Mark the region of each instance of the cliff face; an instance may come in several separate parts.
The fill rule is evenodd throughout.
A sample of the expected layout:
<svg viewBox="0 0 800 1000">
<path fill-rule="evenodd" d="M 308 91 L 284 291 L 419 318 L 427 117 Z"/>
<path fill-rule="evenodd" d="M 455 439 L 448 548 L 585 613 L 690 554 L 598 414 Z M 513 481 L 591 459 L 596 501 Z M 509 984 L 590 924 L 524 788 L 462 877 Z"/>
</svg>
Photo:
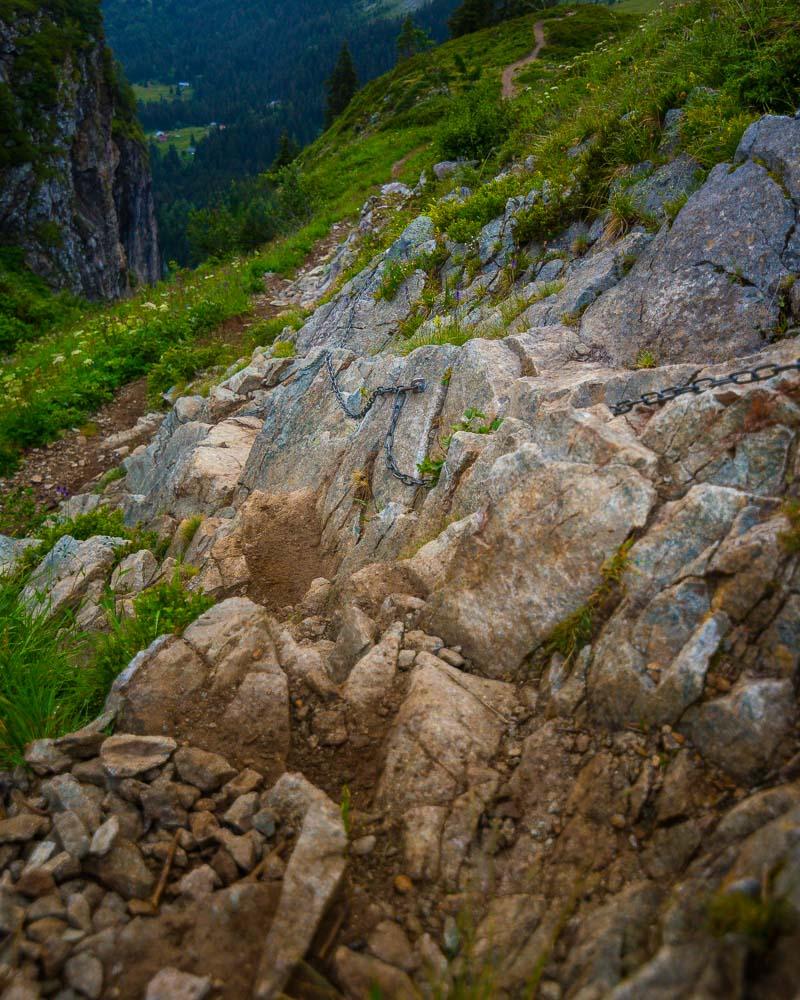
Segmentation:
<svg viewBox="0 0 800 1000">
<path fill-rule="evenodd" d="M 94 299 L 111 299 L 125 294 L 139 283 L 156 281 L 161 271 L 148 157 L 124 83 L 118 81 L 96 11 L 77 23 L 70 16 L 69 1 L 31 15 L 0 20 L 0 113 L 6 135 L 0 155 L 0 242 L 22 247 L 28 266 L 55 287 Z"/>
</svg>

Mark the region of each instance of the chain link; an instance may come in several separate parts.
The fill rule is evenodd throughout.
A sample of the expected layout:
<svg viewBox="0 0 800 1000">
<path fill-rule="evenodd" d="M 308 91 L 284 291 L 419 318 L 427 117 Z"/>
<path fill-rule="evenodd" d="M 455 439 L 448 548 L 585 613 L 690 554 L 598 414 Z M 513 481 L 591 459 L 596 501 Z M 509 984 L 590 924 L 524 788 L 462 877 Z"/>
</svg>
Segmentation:
<svg viewBox="0 0 800 1000">
<path fill-rule="evenodd" d="M 355 412 L 350 409 L 344 396 L 337 383 L 331 354 L 327 353 L 325 359 L 326 368 L 333 391 L 340 406 L 347 417 L 354 420 L 360 420 L 366 416 L 380 397 L 386 395 L 394 395 L 395 399 L 390 421 L 384 444 L 384 448 L 387 468 L 392 475 L 407 486 L 420 487 L 429 489 L 435 487 L 435 480 L 430 478 L 420 478 L 401 471 L 394 457 L 394 440 L 397 427 L 408 393 L 423 393 L 426 387 L 424 379 L 414 379 L 409 385 L 389 386 L 381 386 L 372 391 L 367 397 L 362 407 Z"/>
<path fill-rule="evenodd" d="M 774 363 L 765 363 L 750 369 L 744 369 L 716 378 L 708 376 L 680 385 L 671 386 L 661 390 L 647 392 L 635 399 L 623 400 L 609 408 L 614 415 L 626 414 L 639 405 L 652 407 L 660 405 L 686 394 L 698 394 L 728 385 L 746 385 L 767 380 L 787 371 L 800 371 L 800 358 L 793 362 L 781 365 Z"/>
</svg>

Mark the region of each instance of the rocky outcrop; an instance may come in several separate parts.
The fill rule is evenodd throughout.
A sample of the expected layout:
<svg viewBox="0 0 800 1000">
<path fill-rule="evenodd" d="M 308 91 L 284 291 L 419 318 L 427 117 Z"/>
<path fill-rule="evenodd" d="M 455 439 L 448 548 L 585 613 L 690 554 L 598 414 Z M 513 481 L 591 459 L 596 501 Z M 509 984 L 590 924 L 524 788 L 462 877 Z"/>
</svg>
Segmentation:
<svg viewBox="0 0 800 1000">
<path fill-rule="evenodd" d="M 430 248 L 431 220 L 423 215 L 298 330 L 292 359 L 257 351 L 207 395 L 179 398 L 153 438 L 125 458 L 126 473 L 102 497 L 168 539 L 168 555 L 120 551 L 117 539 L 62 540 L 26 580 L 30 608 L 73 608 L 85 622 L 108 581 L 120 606 L 184 564 L 194 569 L 187 585 L 218 602 L 179 635 L 164 635 L 138 654 L 114 683 L 103 718 L 84 732 L 28 747 L 33 780 L 9 775 L 0 838 L 3 874 L 0 928 L 20 944 L 16 986 L 55 980 L 82 995 L 302 996 L 305 978 L 323 976 L 346 996 L 448 997 L 475 981 L 500 1000 L 538 990 L 550 998 L 789 996 L 797 981 L 800 623 L 797 492 L 800 379 L 784 278 L 794 271 L 798 119 L 766 117 L 745 133 L 734 168 L 718 167 L 669 224 L 663 198 L 699 180 L 691 162 L 631 171 L 631 189 L 662 222 L 657 234 L 638 229 L 617 240 L 576 223 L 512 281 L 502 267 L 523 199 L 513 199 L 483 233 L 483 264 L 456 304 L 442 285 L 432 312 L 454 311 L 473 339 L 394 353 L 421 283 L 436 284 L 412 262 Z M 331 388 L 326 355 L 351 410 L 376 388 L 425 380 L 425 391 L 409 393 L 388 445 L 400 470 L 413 476 L 424 461 L 427 489 L 399 480 L 386 463 L 386 438 L 395 397 L 381 397 L 361 420 L 348 420 Z M 619 402 L 696 379 L 699 387 L 667 402 L 617 410 Z M 406 279 L 392 302 L 376 295 L 391 260 L 403 260 Z M 715 384 L 715 378 L 757 367 L 765 377 Z M 16 544 L 4 543 L 8 566 L 20 556 Z M 454 246 L 442 274 L 457 274 Z M 72 498 L 73 513 L 99 501 Z"/>
<path fill-rule="evenodd" d="M 93 299 L 110 299 L 123 295 L 138 284 L 156 281 L 161 273 L 150 173 L 145 143 L 103 38 L 97 11 L 89 4 L 71 28 L 45 9 L 34 15 L 19 10 L 13 22 L 0 21 L 0 79 L 10 103 L 4 109 L 10 130 L 0 162 L 0 237 L 22 249 L 26 264 L 54 287 Z"/>
</svg>

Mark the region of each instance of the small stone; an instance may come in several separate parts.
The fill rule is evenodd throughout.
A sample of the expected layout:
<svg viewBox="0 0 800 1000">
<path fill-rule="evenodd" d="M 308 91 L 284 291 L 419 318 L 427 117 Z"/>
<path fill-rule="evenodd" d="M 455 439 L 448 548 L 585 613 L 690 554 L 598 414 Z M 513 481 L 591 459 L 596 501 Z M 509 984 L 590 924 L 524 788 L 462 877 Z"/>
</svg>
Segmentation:
<svg viewBox="0 0 800 1000">
<path fill-rule="evenodd" d="M 220 848 L 213 857 L 211 861 L 211 865 L 214 870 L 219 876 L 224 886 L 228 886 L 237 881 L 240 877 L 238 868 L 232 857 L 224 848 Z"/>
<path fill-rule="evenodd" d="M 399 874 L 394 879 L 393 884 L 395 891 L 403 895 L 406 895 L 412 893 L 414 888 L 413 883 L 409 877 L 403 874 Z"/>
<path fill-rule="evenodd" d="M 216 835 L 219 829 L 219 823 L 216 817 L 210 811 L 203 811 L 190 814 L 189 821 L 192 834 L 201 849 L 210 845 L 216 842 Z"/>
<path fill-rule="evenodd" d="M 398 668 L 401 670 L 409 670 L 413 666 L 416 655 L 416 651 L 404 649 L 399 652 L 398 659 Z"/>
<path fill-rule="evenodd" d="M 211 990 L 211 981 L 209 977 L 199 977 L 169 967 L 162 970 L 153 977 L 147 987 L 145 1000 L 205 1000 Z"/>
<path fill-rule="evenodd" d="M 71 987 L 90 1000 L 98 1000 L 102 992 L 103 978 L 103 968 L 100 960 L 87 952 L 80 952 L 68 960 L 65 966 L 65 978 Z"/>
<path fill-rule="evenodd" d="M 263 783 L 263 778 L 260 773 L 250 768 L 246 768 L 235 777 L 222 787 L 222 792 L 226 801 L 230 802 L 241 796 L 258 790 Z"/>
<path fill-rule="evenodd" d="M 41 791 L 52 808 L 57 811 L 73 810 L 91 833 L 102 823 L 102 816 L 99 804 L 100 797 L 98 789 L 92 786 L 83 785 L 71 774 L 61 774 L 42 784 Z"/>
<path fill-rule="evenodd" d="M 246 873 L 253 869 L 258 859 L 258 851 L 254 839 L 249 835 L 237 836 L 226 829 L 220 829 L 216 835 L 216 839 L 230 855 L 240 870 Z"/>
<path fill-rule="evenodd" d="M 69 924 L 76 929 L 88 932 L 92 930 L 91 908 L 87 899 L 84 895 L 77 893 L 72 895 L 68 898 L 66 911 Z"/>
<path fill-rule="evenodd" d="M 366 835 L 351 842 L 351 852 L 358 856 L 368 856 L 374 849 L 378 839 L 373 835 Z"/>
<path fill-rule="evenodd" d="M 49 818 L 31 813 L 22 813 L 17 816 L 0 821 L 0 844 L 25 842 L 48 832 L 50 828 Z"/>
<path fill-rule="evenodd" d="M 145 864 L 140 851 L 136 844 L 124 839 L 119 839 L 104 857 L 89 856 L 84 863 L 88 872 L 96 876 L 105 885 L 125 898 L 143 898 L 151 893 L 156 880 Z"/>
<path fill-rule="evenodd" d="M 447 664 L 455 668 L 460 668 L 464 666 L 466 661 L 461 654 L 451 649 L 445 648 L 441 648 L 436 655 Z"/>
<path fill-rule="evenodd" d="M 258 811 L 259 798 L 257 792 L 251 792 L 237 798 L 223 816 L 223 822 L 242 835 L 252 828 L 253 815 Z"/>
<path fill-rule="evenodd" d="M 272 811 L 268 809 L 262 809 L 253 816 L 252 821 L 252 827 L 269 840 L 275 835 L 276 825 L 276 819 Z"/>
<path fill-rule="evenodd" d="M 66 909 L 60 897 L 57 893 L 52 893 L 36 900 L 29 908 L 26 916 L 28 921 L 32 922 L 47 917 L 57 917 L 60 919 L 64 919 L 66 915 Z"/>
<path fill-rule="evenodd" d="M 182 803 L 178 786 L 164 778 L 160 778 L 145 790 L 142 791 L 140 802 L 145 815 L 149 819 L 154 820 L 167 830 L 185 826 L 188 820 L 187 812 Z"/>
<path fill-rule="evenodd" d="M 54 816 L 53 824 L 64 849 L 71 857 L 81 860 L 88 854 L 90 846 L 90 838 L 85 826 L 77 814 L 71 811 L 65 811 Z"/>
<path fill-rule="evenodd" d="M 374 956 L 387 963 L 409 972 L 413 970 L 416 964 L 413 951 L 407 935 L 401 926 L 393 921 L 383 920 L 371 931 L 368 937 L 368 949 Z"/>
<path fill-rule="evenodd" d="M 220 879 L 217 873 L 208 865 L 202 865 L 187 874 L 180 879 L 175 887 L 179 894 L 192 898 L 198 899 L 211 893 L 220 885 Z"/>
<path fill-rule="evenodd" d="M 133 778 L 165 763 L 177 748 L 177 743 L 169 737 L 128 735 L 123 734 L 109 737 L 101 746 L 100 755 L 104 768 L 110 776 L 120 778 Z"/>
<path fill-rule="evenodd" d="M 222 756 L 195 748 L 180 748 L 174 755 L 175 764 L 182 780 L 194 785 L 204 792 L 212 792 L 235 776 L 236 772 Z"/>
<path fill-rule="evenodd" d="M 69 757 L 54 746 L 54 739 L 41 739 L 33 742 L 26 747 L 25 754 L 25 761 L 37 775 L 58 774 L 70 769 L 72 762 Z"/>
<path fill-rule="evenodd" d="M 38 943 L 41 943 L 52 937 L 59 938 L 68 928 L 67 923 L 62 919 L 51 917 L 47 917 L 29 924 L 26 929 L 26 934 L 29 939 Z"/>
<path fill-rule="evenodd" d="M 15 891 L 29 897 L 36 898 L 47 895 L 55 890 L 56 886 L 55 880 L 51 872 L 47 871 L 41 867 L 24 870 L 15 884 Z"/>
<path fill-rule="evenodd" d="M 115 815 L 113 815 L 97 829 L 93 835 L 89 849 L 89 853 L 98 857 L 103 857 L 109 853 L 120 834 L 120 825 L 119 818 Z"/>
<path fill-rule="evenodd" d="M 613 815 L 612 816 L 610 822 L 613 827 L 620 830 L 625 829 L 627 823 L 625 817 L 618 813 Z"/>
<path fill-rule="evenodd" d="M 406 633 L 403 641 L 403 645 L 406 650 L 412 650 L 416 652 L 426 652 L 434 654 L 438 654 L 444 647 L 444 641 L 440 638 L 435 636 L 431 636 L 420 630 L 413 630 Z"/>
</svg>

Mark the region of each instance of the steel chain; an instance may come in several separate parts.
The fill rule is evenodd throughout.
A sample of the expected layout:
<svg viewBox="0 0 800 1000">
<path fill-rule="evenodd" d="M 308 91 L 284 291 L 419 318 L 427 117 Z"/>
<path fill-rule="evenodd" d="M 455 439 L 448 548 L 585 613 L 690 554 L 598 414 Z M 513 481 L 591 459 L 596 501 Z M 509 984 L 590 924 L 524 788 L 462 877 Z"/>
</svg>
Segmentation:
<svg viewBox="0 0 800 1000">
<path fill-rule="evenodd" d="M 380 397 L 386 395 L 394 395 L 395 399 L 388 430 L 385 438 L 384 447 L 387 468 L 392 475 L 406 485 L 416 487 L 433 488 L 435 480 L 428 478 L 420 478 L 401 471 L 394 457 L 394 440 L 397 427 L 408 393 L 420 393 L 425 391 L 425 380 L 415 378 L 409 385 L 389 386 L 381 386 L 372 391 L 367 397 L 363 406 L 355 412 L 350 409 L 344 396 L 337 383 L 331 353 L 326 353 L 325 362 L 328 375 L 333 391 L 342 410 L 350 419 L 359 420 L 366 416 Z"/>
<path fill-rule="evenodd" d="M 739 370 L 716 378 L 708 376 L 680 385 L 670 386 L 664 389 L 647 392 L 635 399 L 623 400 L 609 408 L 614 415 L 626 414 L 639 405 L 652 407 L 657 406 L 686 394 L 698 394 L 728 385 L 745 385 L 765 381 L 787 371 L 800 371 L 800 358 L 793 362 L 781 365 L 774 363 L 765 363 L 750 369 Z"/>
</svg>

